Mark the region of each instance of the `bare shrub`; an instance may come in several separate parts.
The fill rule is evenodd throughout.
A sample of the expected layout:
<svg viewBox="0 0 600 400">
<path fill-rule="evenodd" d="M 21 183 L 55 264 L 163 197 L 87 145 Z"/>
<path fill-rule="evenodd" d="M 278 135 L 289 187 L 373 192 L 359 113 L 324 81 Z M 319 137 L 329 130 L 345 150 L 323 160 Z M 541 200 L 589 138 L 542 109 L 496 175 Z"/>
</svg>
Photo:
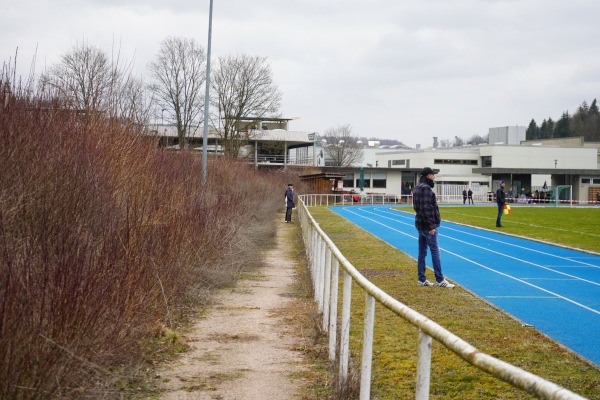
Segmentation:
<svg viewBox="0 0 600 400">
<path fill-rule="evenodd" d="M 139 346 L 143 338 L 156 332 L 159 327 L 173 325 L 188 302 L 215 286 L 230 284 L 241 270 L 255 266 L 261 258 L 257 248 L 272 241 L 274 233 L 273 217 L 281 207 L 286 175 L 256 173 L 247 166 L 225 158 L 209 160 L 207 185 L 202 186 L 199 157 L 189 152 L 159 151 L 129 124 L 95 115 L 93 124 L 87 124 L 86 116 L 65 110 L 56 99 L 6 89 L 4 74 L 0 79 L 0 240 L 0 360 L 0 397 L 13 399 L 70 398 L 90 397 L 105 398 L 128 397 L 126 385 L 118 387 L 123 370 L 136 371 L 144 356 Z"/>
</svg>

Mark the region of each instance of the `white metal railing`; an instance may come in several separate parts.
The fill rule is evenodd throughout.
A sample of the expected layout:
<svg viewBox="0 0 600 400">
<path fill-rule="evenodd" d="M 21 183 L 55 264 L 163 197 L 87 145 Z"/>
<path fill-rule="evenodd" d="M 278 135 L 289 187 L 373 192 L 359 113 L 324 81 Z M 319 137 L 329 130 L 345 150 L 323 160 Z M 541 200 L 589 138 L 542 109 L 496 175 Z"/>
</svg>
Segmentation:
<svg viewBox="0 0 600 400">
<path fill-rule="evenodd" d="M 366 297 L 362 342 L 360 393 L 360 400 L 366 400 L 370 398 L 373 339 L 376 301 L 419 329 L 417 356 L 416 400 L 424 400 L 429 398 L 432 339 L 436 340 L 467 362 L 498 379 L 508 383 L 541 399 L 585 399 L 585 398 L 538 376 L 481 352 L 473 346 L 436 323 L 390 296 L 364 277 L 343 255 L 310 214 L 306 203 L 316 198 L 311 195 L 300 195 L 298 213 L 309 260 L 310 271 L 319 312 L 323 315 L 322 326 L 329 336 L 329 359 L 335 362 L 337 346 L 339 345 L 339 380 L 341 385 L 346 384 L 348 376 L 351 291 L 353 278 L 364 292 Z M 340 265 L 343 271 L 342 314 L 340 324 L 340 339 L 337 339 L 338 280 Z"/>
<path fill-rule="evenodd" d="M 338 193 L 334 194 L 311 194 L 303 195 L 307 206 L 359 205 L 412 204 L 412 195 L 401 195 L 378 193 L 366 193 L 355 195 L 348 193 Z M 506 197 L 507 201 L 512 204 L 519 204 L 525 206 L 538 206 L 555 207 L 556 205 L 563 206 L 592 206 L 600 204 L 598 201 L 577 200 L 571 199 L 557 201 L 546 199 L 545 203 L 538 199 L 526 198 L 512 198 Z M 463 204 L 463 199 L 462 195 L 442 195 L 436 194 L 438 204 L 445 204 L 450 205 L 459 204 Z M 474 205 L 496 205 L 494 194 L 489 193 L 485 195 L 473 195 Z M 357 201 L 353 198 L 357 195 Z"/>
</svg>

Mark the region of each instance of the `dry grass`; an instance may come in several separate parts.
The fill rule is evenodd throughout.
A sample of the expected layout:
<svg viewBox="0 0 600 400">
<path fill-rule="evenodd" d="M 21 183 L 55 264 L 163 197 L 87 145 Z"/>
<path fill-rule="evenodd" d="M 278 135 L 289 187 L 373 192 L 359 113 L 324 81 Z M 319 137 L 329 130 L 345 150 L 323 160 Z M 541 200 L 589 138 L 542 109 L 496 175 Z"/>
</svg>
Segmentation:
<svg viewBox="0 0 600 400">
<path fill-rule="evenodd" d="M 415 286 L 416 262 L 412 259 L 325 208 L 315 207 L 309 210 L 320 225 L 352 264 L 371 278 L 375 284 L 394 297 L 445 327 L 482 351 L 545 378 L 591 399 L 600 399 L 600 371 L 577 356 L 531 328 L 527 328 L 477 297 L 460 288 L 453 290 L 424 290 Z M 417 329 L 398 318 L 378 304 L 376 311 L 372 399 L 397 399 L 415 397 Z M 524 399 L 532 397 L 490 377 L 460 359 L 434 341 L 433 348 L 431 399 Z M 353 289 L 352 308 L 351 350 L 359 364 L 364 304 L 364 293 L 355 285 Z"/>
</svg>

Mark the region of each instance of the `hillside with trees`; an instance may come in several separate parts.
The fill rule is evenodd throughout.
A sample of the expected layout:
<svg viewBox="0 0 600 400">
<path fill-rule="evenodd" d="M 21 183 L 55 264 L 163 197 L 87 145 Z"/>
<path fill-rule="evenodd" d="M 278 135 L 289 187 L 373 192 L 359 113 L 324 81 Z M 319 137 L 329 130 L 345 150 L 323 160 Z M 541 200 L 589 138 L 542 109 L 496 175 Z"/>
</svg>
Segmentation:
<svg viewBox="0 0 600 400">
<path fill-rule="evenodd" d="M 533 118 L 530 122 L 526 132 L 526 139 L 529 140 L 573 137 L 583 137 L 586 142 L 600 142 L 600 112 L 595 98 L 590 105 L 585 101 L 580 105 L 575 113 L 571 114 L 566 110 L 556 122 L 551 117 L 543 120 L 539 126 Z"/>
</svg>

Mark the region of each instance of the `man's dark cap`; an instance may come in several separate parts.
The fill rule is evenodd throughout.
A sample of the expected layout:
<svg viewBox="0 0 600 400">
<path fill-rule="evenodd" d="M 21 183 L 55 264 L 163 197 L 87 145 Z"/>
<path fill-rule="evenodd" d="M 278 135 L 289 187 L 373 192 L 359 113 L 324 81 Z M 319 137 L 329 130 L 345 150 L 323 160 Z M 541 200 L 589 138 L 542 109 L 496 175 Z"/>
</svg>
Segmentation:
<svg viewBox="0 0 600 400">
<path fill-rule="evenodd" d="M 430 174 L 435 174 L 434 170 L 429 167 L 424 167 L 420 174 L 422 176 L 426 176 Z"/>
</svg>

